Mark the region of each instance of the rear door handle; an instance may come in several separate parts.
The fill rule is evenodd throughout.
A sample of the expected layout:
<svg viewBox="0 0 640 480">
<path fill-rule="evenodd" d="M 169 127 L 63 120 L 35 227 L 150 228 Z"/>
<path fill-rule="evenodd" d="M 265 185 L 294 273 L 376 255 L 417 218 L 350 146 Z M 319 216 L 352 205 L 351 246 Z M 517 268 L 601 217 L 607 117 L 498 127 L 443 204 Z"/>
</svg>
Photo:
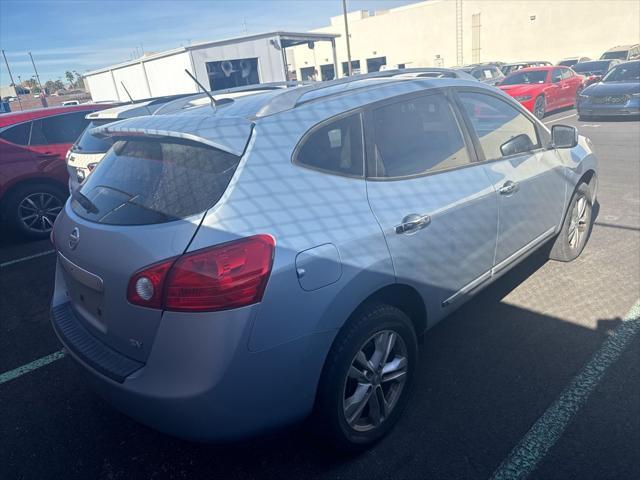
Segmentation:
<svg viewBox="0 0 640 480">
<path fill-rule="evenodd" d="M 499 190 L 499 193 L 503 195 L 508 195 L 516 192 L 519 188 L 518 182 L 514 182 L 510 180 L 507 180 Z"/>
<path fill-rule="evenodd" d="M 402 219 L 402 223 L 394 227 L 396 234 L 413 234 L 429 225 L 431 222 L 431 218 L 429 215 L 409 214 Z"/>
</svg>

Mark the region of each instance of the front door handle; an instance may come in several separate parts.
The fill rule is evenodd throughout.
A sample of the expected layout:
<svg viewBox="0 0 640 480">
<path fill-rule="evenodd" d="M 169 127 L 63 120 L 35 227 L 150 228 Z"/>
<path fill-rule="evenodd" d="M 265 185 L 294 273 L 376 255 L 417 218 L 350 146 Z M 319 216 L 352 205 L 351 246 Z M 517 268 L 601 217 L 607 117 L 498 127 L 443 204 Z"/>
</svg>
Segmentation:
<svg viewBox="0 0 640 480">
<path fill-rule="evenodd" d="M 402 223 L 394 227 L 397 234 L 413 234 L 429 225 L 431 222 L 431 218 L 429 215 L 409 214 L 402 219 Z"/>
<path fill-rule="evenodd" d="M 519 188 L 519 184 L 510 180 L 507 180 L 499 190 L 499 193 L 503 195 L 508 195 L 516 192 Z"/>
</svg>

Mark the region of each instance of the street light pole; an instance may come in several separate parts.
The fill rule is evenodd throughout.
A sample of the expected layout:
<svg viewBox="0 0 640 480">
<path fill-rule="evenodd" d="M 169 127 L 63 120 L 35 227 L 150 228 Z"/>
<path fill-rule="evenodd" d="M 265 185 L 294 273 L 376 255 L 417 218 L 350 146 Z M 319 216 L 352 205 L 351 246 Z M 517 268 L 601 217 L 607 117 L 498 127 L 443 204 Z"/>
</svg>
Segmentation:
<svg viewBox="0 0 640 480">
<path fill-rule="evenodd" d="M 346 46 L 347 50 L 347 54 L 348 76 L 352 76 L 351 52 L 350 51 L 350 42 L 348 26 L 347 15 L 346 0 L 342 0 L 343 8 L 343 13 L 345 28 Z"/>
<path fill-rule="evenodd" d="M 45 91 L 44 90 L 41 83 L 39 75 L 37 71 L 33 57 L 31 52 L 28 52 L 29 55 L 32 62 L 33 67 L 35 72 L 38 83 L 40 87 L 41 91 Z"/>
<path fill-rule="evenodd" d="M 6 65 L 9 75 L 11 82 L 14 86 L 14 88 L 16 91 L 16 97 L 17 97 L 20 108 L 22 111 L 22 107 L 20 97 L 15 84 L 9 65 L 6 56 L 4 49 L 3 48 L 2 52 Z"/>
</svg>

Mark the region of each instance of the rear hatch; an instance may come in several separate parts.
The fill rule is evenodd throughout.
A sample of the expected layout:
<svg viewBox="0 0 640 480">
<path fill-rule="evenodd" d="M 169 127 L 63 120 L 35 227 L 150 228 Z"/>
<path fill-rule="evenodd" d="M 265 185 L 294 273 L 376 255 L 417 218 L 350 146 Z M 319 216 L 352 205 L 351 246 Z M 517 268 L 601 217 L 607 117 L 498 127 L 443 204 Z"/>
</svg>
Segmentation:
<svg viewBox="0 0 640 480">
<path fill-rule="evenodd" d="M 134 305 L 127 301 L 127 286 L 133 273 L 151 264 L 181 255 L 186 250 L 208 209 L 216 204 L 226 190 L 240 160 L 238 145 L 225 145 L 224 137 L 215 141 L 218 149 L 202 143 L 173 136 L 145 136 L 129 127 L 127 136 L 116 135 L 114 146 L 70 200 L 55 225 L 55 243 L 59 258 L 60 271 L 67 288 L 69 301 L 80 322 L 96 337 L 112 348 L 133 359 L 144 362 L 148 357 L 163 311 Z M 245 146 L 252 128 L 247 124 L 234 132 L 236 142 L 242 130 Z M 209 130 L 209 137 L 216 132 Z"/>
</svg>

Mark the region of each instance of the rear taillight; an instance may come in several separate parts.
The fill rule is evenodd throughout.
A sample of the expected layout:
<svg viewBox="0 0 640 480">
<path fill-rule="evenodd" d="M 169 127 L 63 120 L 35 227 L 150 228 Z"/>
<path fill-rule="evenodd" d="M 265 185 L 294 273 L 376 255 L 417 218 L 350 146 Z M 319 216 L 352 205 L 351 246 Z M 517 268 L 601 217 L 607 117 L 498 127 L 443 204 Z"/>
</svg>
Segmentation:
<svg viewBox="0 0 640 480">
<path fill-rule="evenodd" d="M 235 308 L 259 302 L 262 298 L 271 270 L 275 241 L 270 235 L 258 235 L 193 252 L 152 265 L 134 274 L 130 280 L 128 290 L 128 300 L 133 304 L 176 311 L 211 311 Z"/>
</svg>

